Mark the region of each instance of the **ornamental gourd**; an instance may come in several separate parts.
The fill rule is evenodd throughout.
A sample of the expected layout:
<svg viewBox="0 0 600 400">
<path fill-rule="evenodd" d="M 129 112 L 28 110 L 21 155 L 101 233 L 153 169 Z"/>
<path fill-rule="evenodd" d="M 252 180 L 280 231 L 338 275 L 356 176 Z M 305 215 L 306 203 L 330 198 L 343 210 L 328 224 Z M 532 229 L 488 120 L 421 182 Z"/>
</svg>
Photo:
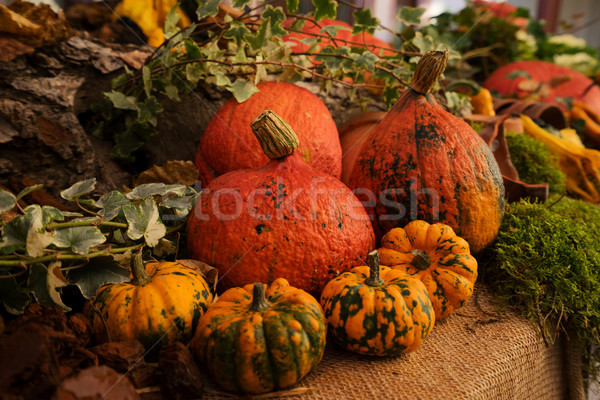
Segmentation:
<svg viewBox="0 0 600 400">
<path fill-rule="evenodd" d="M 375 247 L 374 235 L 369 217 L 358 199 L 342 182 L 309 166 L 296 151 L 298 139 L 289 125 L 272 111 L 265 111 L 252 124 L 253 130 L 270 162 L 262 168 L 234 171 L 214 179 L 201 194 L 191 212 L 187 224 L 188 249 L 193 257 L 219 269 L 219 288 L 224 289 L 256 282 L 268 283 L 279 277 L 285 278 L 294 286 L 312 293 L 319 293 L 330 279 L 362 262 L 360 254 L 366 254 Z"/>
<path fill-rule="evenodd" d="M 260 151 L 260 147 L 251 130 L 250 122 L 265 109 L 273 110 L 289 123 L 297 134 L 299 139 L 298 152 L 306 162 L 316 169 L 339 179 L 341 172 L 341 149 L 336 125 L 327 107 L 317 96 L 306 89 L 291 83 L 283 82 L 262 82 L 256 86 L 260 90 L 244 102 L 239 103 L 233 98 L 226 102 L 211 119 L 200 141 L 195 159 L 195 164 L 199 170 L 199 177 L 204 187 L 216 177 L 228 172 L 243 169 L 263 167 L 269 159 Z"/>
<path fill-rule="evenodd" d="M 472 295 L 474 286 L 477 276 L 477 260 L 470 254 L 469 245 L 465 240 L 455 234 L 451 227 L 440 223 L 431 224 L 416 219 L 403 228 L 394 228 L 383 237 L 379 253 L 381 262 L 393 268 L 407 273 L 423 282 L 426 288 L 434 308 L 436 319 L 440 320 L 450 315 L 457 309 L 463 306 Z"/>
<path fill-rule="evenodd" d="M 317 300 L 304 291 L 293 287 L 283 278 L 275 280 L 266 290 L 261 282 L 227 290 L 204 315 L 200 321 L 191 344 L 192 349 L 197 359 L 206 365 L 209 372 L 218 384 L 230 391 L 257 394 L 285 388 L 294 384 L 315 368 L 322 358 L 324 352 L 326 336 L 326 327 L 323 312 Z"/>
<path fill-rule="evenodd" d="M 531 100 L 535 99 L 546 102 L 557 102 L 558 98 L 571 98 L 585 103 L 596 113 L 600 113 L 600 87 L 592 80 L 583 74 L 570 68 L 539 60 L 513 62 L 500 67 L 487 78 L 483 86 L 503 96 L 522 99 L 526 98 Z M 563 104 L 558 102 L 559 107 L 565 108 Z"/>
<path fill-rule="evenodd" d="M 452 227 L 469 242 L 472 251 L 477 252 L 491 244 L 497 234 L 504 208 L 504 186 L 498 165 L 489 147 L 467 123 L 444 110 L 429 92 L 434 83 L 444 70 L 448 59 L 448 51 L 429 51 L 419 62 L 416 68 L 411 88 L 406 90 L 387 115 L 373 126 L 364 142 L 350 174 L 349 187 L 362 194 L 363 201 L 376 203 L 375 208 L 371 210 L 374 217 L 374 226 L 378 239 L 386 232 L 396 226 L 402 226 L 412 220 L 418 219 L 444 222 Z"/>
<path fill-rule="evenodd" d="M 377 251 L 373 251 L 367 258 L 369 266 L 359 266 L 329 282 L 323 291 L 320 302 L 323 308 L 331 334 L 335 341 L 345 349 L 365 355 L 386 356 L 394 356 L 415 351 L 431 331 L 435 323 L 435 316 L 429 296 L 423 283 L 402 271 L 380 266 Z"/>
<path fill-rule="evenodd" d="M 213 296 L 205 279 L 200 273 L 177 262 L 151 262 L 144 265 L 140 254 L 134 256 L 132 268 L 133 280 L 129 282 L 107 285 L 100 288 L 93 303 L 95 311 L 91 315 L 93 333 L 97 342 L 116 341 L 130 341 L 139 340 L 147 350 L 152 349 L 155 353 L 162 345 L 176 341 L 186 342 L 191 339 L 194 330 L 200 318 L 212 302 Z"/>
</svg>

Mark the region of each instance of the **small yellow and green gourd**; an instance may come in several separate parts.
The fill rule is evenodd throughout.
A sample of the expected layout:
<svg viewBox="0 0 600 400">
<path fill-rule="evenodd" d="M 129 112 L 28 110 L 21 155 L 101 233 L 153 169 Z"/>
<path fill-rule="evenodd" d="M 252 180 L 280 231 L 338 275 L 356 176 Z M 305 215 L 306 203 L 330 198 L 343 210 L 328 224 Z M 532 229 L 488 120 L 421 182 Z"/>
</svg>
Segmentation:
<svg viewBox="0 0 600 400">
<path fill-rule="evenodd" d="M 177 262 L 151 262 L 143 264 L 141 252 L 133 256 L 132 269 L 133 279 L 129 282 L 106 285 L 100 288 L 94 299 L 91 315 L 93 333 L 96 341 L 100 343 L 108 341 L 138 341 L 155 354 L 162 345 L 176 341 L 186 342 L 190 339 L 199 320 L 214 300 L 208 284 L 202 275 L 194 270 Z"/>
<path fill-rule="evenodd" d="M 450 226 L 440 223 L 430 224 L 422 220 L 416 220 L 409 223 L 403 228 L 394 228 L 383 236 L 379 253 L 381 262 L 411 275 L 423 282 L 428 292 L 435 311 L 436 319 L 440 320 L 450 315 L 457 309 L 463 306 L 473 294 L 474 284 L 478 275 L 476 259 L 470 254 L 469 244 L 462 238 L 456 235 Z"/>
<path fill-rule="evenodd" d="M 360 354 L 379 356 L 395 356 L 416 350 L 430 333 L 435 323 L 435 316 L 429 296 L 423 283 L 402 271 L 380 266 L 377 250 L 370 253 L 367 258 L 369 266 L 356 267 L 332 280 L 325 287 L 321 296 L 321 302 L 331 334 L 337 343 L 346 349 Z"/>
<path fill-rule="evenodd" d="M 264 393 L 285 388 L 295 384 L 312 370 L 321 360 L 324 352 L 326 336 L 326 327 L 323 312 L 317 300 L 305 291 L 289 285 L 288 281 L 282 278 L 277 278 L 267 287 L 262 282 L 231 288 L 224 292 L 200 320 L 191 344 L 192 349 L 197 359 L 204 364 L 215 381 L 229 391 L 253 394 Z"/>
</svg>

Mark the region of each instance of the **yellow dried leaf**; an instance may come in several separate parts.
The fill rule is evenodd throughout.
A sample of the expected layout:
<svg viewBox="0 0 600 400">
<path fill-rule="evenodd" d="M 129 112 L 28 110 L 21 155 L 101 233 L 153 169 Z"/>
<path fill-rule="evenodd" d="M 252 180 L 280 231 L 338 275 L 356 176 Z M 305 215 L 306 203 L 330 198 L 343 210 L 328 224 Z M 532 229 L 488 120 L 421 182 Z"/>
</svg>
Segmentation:
<svg viewBox="0 0 600 400">
<path fill-rule="evenodd" d="M 135 186 L 147 183 L 181 184 L 191 186 L 196 182 L 198 175 L 198 171 L 193 162 L 180 160 L 171 160 L 166 162 L 163 166 L 155 166 L 141 173 L 137 179 Z"/>
</svg>

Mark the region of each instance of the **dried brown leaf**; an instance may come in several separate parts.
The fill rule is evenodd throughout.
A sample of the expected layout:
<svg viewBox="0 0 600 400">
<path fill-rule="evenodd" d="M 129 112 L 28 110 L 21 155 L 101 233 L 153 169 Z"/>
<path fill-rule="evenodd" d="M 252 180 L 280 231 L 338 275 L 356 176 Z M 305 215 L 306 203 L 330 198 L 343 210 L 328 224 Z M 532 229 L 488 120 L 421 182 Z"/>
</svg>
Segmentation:
<svg viewBox="0 0 600 400">
<path fill-rule="evenodd" d="M 155 166 L 141 173 L 136 181 L 135 186 L 142 184 L 151 183 L 181 184 L 190 186 L 194 184 L 198 176 L 198 170 L 192 161 L 172 160 L 167 162 L 162 166 Z"/>
<path fill-rule="evenodd" d="M 79 374 L 63 381 L 58 388 L 53 399 L 56 400 L 90 400 L 94 399 L 113 400 L 136 400 L 140 398 L 135 389 L 128 379 L 107 366 L 94 366 L 81 371 Z"/>
<path fill-rule="evenodd" d="M 207 264 L 201 261 L 190 259 L 183 259 L 181 260 L 177 260 L 177 262 L 189 268 L 193 269 L 203 275 L 210 287 L 215 291 L 218 280 L 218 269 Z"/>
</svg>

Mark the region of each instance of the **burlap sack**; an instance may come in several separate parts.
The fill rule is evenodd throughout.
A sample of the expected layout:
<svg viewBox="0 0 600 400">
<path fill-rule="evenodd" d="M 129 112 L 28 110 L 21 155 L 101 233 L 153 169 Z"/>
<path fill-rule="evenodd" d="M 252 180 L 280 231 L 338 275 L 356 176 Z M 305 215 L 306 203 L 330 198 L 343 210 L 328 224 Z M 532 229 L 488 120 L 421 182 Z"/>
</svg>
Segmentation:
<svg viewBox="0 0 600 400">
<path fill-rule="evenodd" d="M 365 357 L 341 350 L 332 343 L 328 344 L 323 360 L 316 369 L 290 390 L 254 397 L 259 398 L 321 399 L 325 400 L 338 399 L 456 399 L 483 400 L 506 399 L 522 400 L 529 399 L 570 399 L 577 400 L 585 398 L 580 374 L 579 353 L 559 342 L 547 347 L 533 326 L 527 321 L 510 312 L 499 315 L 490 295 L 485 289 L 479 288 L 467 305 L 445 320 L 437 323 L 430 335 L 419 349 L 411 354 L 394 358 Z M 206 384 L 203 399 L 229 399 L 240 397 L 222 390 L 205 374 Z M 571 368 L 567 365 L 567 358 L 572 359 Z"/>
</svg>

